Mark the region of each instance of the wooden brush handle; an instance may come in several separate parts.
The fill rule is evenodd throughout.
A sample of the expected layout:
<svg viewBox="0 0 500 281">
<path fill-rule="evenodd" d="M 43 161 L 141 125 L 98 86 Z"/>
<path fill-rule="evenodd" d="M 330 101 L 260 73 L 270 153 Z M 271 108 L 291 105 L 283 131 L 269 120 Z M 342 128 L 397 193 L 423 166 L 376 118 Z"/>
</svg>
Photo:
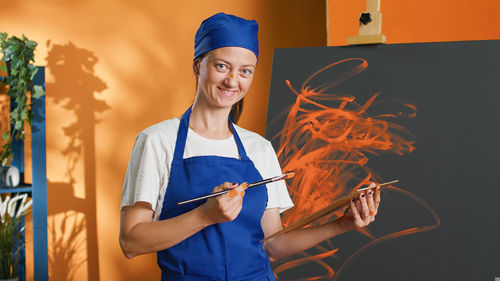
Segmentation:
<svg viewBox="0 0 500 281">
<path fill-rule="evenodd" d="M 336 200 L 322 209 L 303 218 L 299 220 L 285 228 L 267 237 L 261 241 L 265 241 L 272 238 L 285 233 L 289 232 L 307 225 L 320 218 L 345 206 L 349 204 L 350 200 L 358 197 L 359 195 L 358 191 L 362 191 L 366 189 L 362 189 L 360 190 L 353 190 L 350 194 L 340 198 Z M 382 188 L 391 184 L 398 182 L 398 180 L 383 183 L 370 188 L 375 188 L 380 187 Z"/>
</svg>

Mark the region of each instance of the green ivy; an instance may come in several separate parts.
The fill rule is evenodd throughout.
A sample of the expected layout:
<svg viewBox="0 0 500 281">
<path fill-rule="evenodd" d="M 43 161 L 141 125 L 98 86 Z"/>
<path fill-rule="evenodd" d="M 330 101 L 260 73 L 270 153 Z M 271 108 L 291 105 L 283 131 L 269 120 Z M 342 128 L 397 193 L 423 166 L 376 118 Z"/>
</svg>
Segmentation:
<svg viewBox="0 0 500 281">
<path fill-rule="evenodd" d="M 3 55 L 2 61 L 6 63 L 7 68 L 2 63 L 2 71 L 8 71 L 8 77 L 3 82 L 10 86 L 7 94 L 15 104 L 16 106 L 10 113 L 10 129 L 2 135 L 3 139 L 7 141 L 0 153 L 0 159 L 2 166 L 7 166 L 10 162 L 13 156 L 12 149 L 12 142 L 14 138 L 24 140 L 25 136 L 24 127 L 25 122 L 31 125 L 33 118 L 32 106 L 35 100 L 39 98 L 45 94 L 42 87 L 33 85 L 33 80 L 38 68 L 31 63 L 34 62 L 34 53 L 37 43 L 28 39 L 23 35 L 21 39 L 14 36 L 8 38 L 7 33 L 0 33 L 1 51 Z M 31 102 L 28 104 L 27 92 L 31 92 Z"/>
</svg>

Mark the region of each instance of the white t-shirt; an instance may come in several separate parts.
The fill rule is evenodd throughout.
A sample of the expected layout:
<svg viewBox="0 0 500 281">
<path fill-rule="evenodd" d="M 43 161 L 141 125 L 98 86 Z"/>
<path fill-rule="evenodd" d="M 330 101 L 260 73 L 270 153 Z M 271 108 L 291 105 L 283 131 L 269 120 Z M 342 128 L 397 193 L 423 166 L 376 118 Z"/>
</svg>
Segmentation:
<svg viewBox="0 0 500 281">
<path fill-rule="evenodd" d="M 154 220 L 158 220 L 161 212 L 164 197 L 168 183 L 180 119 L 173 118 L 151 126 L 138 134 L 131 154 L 123 186 L 121 208 L 132 205 L 139 201 L 149 202 L 154 209 Z M 258 134 L 234 125 L 248 156 L 264 179 L 283 174 L 274 150 L 270 142 Z M 213 155 L 225 157 L 239 158 L 239 152 L 233 136 L 223 140 L 216 140 L 205 138 L 189 128 L 184 153 L 184 158 L 199 156 Z M 267 184 L 268 200 L 267 208 L 279 208 L 281 212 L 293 206 L 284 180 Z"/>
</svg>

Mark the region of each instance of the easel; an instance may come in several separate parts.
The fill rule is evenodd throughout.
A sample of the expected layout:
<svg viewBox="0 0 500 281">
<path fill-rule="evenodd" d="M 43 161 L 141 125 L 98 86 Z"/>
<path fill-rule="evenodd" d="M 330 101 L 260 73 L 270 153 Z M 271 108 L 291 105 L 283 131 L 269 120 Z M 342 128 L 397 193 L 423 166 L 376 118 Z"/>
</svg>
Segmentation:
<svg viewBox="0 0 500 281">
<path fill-rule="evenodd" d="M 380 4 L 381 0 L 367 0 L 367 6 L 366 11 L 361 14 L 359 21 L 359 30 L 357 36 L 349 36 L 347 39 L 347 45 L 373 44 L 383 44 L 386 42 L 386 38 L 382 33 L 382 14 L 380 10 Z"/>
</svg>

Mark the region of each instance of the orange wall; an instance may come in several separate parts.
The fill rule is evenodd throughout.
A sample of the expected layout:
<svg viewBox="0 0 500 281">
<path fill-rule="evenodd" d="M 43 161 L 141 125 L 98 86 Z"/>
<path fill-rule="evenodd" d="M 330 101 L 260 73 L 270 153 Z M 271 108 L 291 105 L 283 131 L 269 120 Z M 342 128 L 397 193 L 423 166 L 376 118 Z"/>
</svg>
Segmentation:
<svg viewBox="0 0 500 281">
<path fill-rule="evenodd" d="M 500 12 L 500 0 L 422 0 L 416 1 L 404 0 L 381 0 L 381 11 L 383 16 L 382 27 L 382 32 L 386 37 L 388 43 L 431 42 L 500 39 L 500 25 L 497 20 Z M 347 1 L 333 0 L 327 0 L 328 10 L 328 27 L 329 31 L 328 40 L 328 45 L 346 45 L 346 37 L 358 34 L 358 20 L 360 15 L 366 8 L 366 0 Z"/>
<path fill-rule="evenodd" d="M 52 281 L 75 280 L 160 280 L 153 254 L 126 260 L 121 253 L 118 243 L 119 211 L 122 182 L 135 136 L 139 131 L 152 124 L 181 114 L 193 100 L 195 84 L 191 66 L 194 34 L 201 20 L 219 11 L 237 14 L 243 17 L 256 19 L 260 25 L 260 60 L 253 86 L 246 98 L 246 107 L 239 125 L 264 134 L 273 48 L 282 47 L 324 46 L 326 42 L 326 9 L 324 0 L 236 1 L 232 0 L 190 1 L 74 0 L 8 1 L 0 0 L 0 30 L 19 37 L 22 33 L 39 43 L 36 55 L 36 65 L 47 65 L 47 153 L 50 275 Z"/>
<path fill-rule="evenodd" d="M 203 18 L 221 10 L 248 18 L 255 18 L 260 24 L 261 55 L 254 83 L 246 99 L 246 106 L 240 125 L 263 134 L 264 132 L 273 48 L 315 46 L 326 45 L 326 3 L 328 3 L 330 45 L 344 45 L 347 37 L 357 34 L 357 19 L 365 7 L 365 1 L 281 0 L 232 1 L 228 0 L 190 1 L 75 0 L 8 1 L 0 0 L 0 31 L 19 36 L 23 33 L 39 43 L 35 63 L 47 66 L 47 152 L 49 215 L 49 243 L 51 280 L 157 280 L 159 272 L 156 268 L 154 255 L 147 255 L 128 260 L 123 257 L 118 246 L 119 212 L 121 186 L 131 148 L 136 134 L 149 125 L 180 114 L 192 102 L 194 91 L 194 80 L 191 70 L 193 37 L 197 27 Z M 382 0 L 383 32 L 390 43 L 491 39 L 500 39 L 500 30 L 496 21 L 500 6 L 499 0 L 433 0 L 410 1 Z"/>
</svg>

